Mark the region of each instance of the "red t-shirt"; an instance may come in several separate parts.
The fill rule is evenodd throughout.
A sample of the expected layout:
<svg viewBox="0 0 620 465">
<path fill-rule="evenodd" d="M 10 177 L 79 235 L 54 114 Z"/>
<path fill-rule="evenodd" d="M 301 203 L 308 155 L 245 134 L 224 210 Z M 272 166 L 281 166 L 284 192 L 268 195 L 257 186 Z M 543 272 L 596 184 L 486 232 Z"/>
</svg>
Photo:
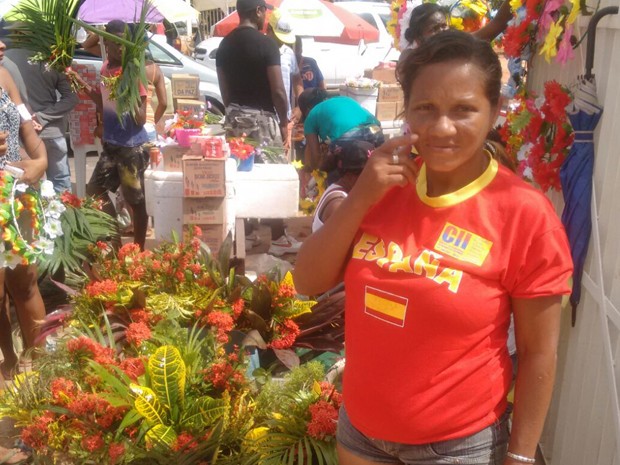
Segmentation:
<svg viewBox="0 0 620 465">
<path fill-rule="evenodd" d="M 346 272 L 346 367 L 344 377 L 344 402 L 353 425 L 369 437 L 406 444 L 422 444 L 466 436 L 488 427 L 505 411 L 512 374 L 511 363 L 506 345 L 511 311 L 511 297 L 526 298 L 570 293 L 568 282 L 572 272 L 570 253 L 564 229 L 550 203 L 543 195 L 493 160 L 480 178 L 458 191 L 441 197 L 427 198 L 425 168 L 421 171 L 416 188 L 410 186 L 394 188 L 368 212 L 356 237 Z"/>
</svg>

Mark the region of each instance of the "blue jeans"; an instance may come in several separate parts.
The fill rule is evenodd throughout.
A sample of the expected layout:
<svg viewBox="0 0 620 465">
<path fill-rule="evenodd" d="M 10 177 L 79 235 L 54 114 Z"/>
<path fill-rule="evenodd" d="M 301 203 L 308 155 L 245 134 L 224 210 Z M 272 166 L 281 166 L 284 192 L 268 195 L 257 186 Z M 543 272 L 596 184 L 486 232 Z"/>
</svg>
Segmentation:
<svg viewBox="0 0 620 465">
<path fill-rule="evenodd" d="M 71 191 L 71 185 L 70 170 L 67 153 L 68 149 L 65 137 L 59 137 L 52 139 L 43 139 L 44 144 L 47 152 L 48 166 L 46 173 L 46 178 L 53 183 L 56 192 Z"/>
<path fill-rule="evenodd" d="M 418 445 L 401 444 L 367 437 L 353 426 L 350 422 L 343 404 L 340 410 L 338 422 L 337 439 L 339 444 L 354 454 L 366 460 L 384 464 L 427 465 L 460 464 L 465 465 L 503 465 L 509 438 L 509 430 L 508 421 L 510 413 L 510 409 L 498 420 L 488 427 L 478 432 L 466 437 Z"/>
</svg>

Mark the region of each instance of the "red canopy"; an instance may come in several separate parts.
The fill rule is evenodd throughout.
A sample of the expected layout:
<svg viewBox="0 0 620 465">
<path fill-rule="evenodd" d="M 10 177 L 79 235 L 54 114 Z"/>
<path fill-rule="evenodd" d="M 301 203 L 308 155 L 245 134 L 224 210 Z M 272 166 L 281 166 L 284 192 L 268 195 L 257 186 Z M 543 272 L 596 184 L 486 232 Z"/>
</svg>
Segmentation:
<svg viewBox="0 0 620 465">
<path fill-rule="evenodd" d="M 341 23 L 342 29 L 330 30 L 320 17 L 296 18 L 290 18 L 295 33 L 302 36 L 312 36 L 315 40 L 322 41 L 357 45 L 362 39 L 366 42 L 375 42 L 379 40 L 379 30 L 359 16 L 325 0 L 303 0 L 304 7 L 311 9 L 313 2 L 326 9 Z M 238 26 L 240 20 L 236 11 L 214 24 L 214 36 L 225 36 Z M 288 6 L 285 2 L 298 2 L 298 0 L 265 0 L 270 4 L 283 10 Z M 264 32 L 266 32 L 270 11 L 268 9 Z"/>
</svg>

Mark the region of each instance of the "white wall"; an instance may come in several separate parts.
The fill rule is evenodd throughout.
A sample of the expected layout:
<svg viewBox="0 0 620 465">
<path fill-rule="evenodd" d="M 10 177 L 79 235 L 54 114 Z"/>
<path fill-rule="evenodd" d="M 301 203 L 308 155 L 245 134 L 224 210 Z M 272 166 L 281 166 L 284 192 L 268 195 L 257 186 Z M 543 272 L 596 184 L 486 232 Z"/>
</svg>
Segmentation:
<svg viewBox="0 0 620 465">
<path fill-rule="evenodd" d="M 594 177 L 597 223 L 594 227 L 583 279 L 584 283 L 575 327 L 571 328 L 569 307 L 564 315 L 560 347 L 558 373 L 554 397 L 541 443 L 543 453 L 549 465 L 620 465 L 620 417 L 618 393 L 620 370 L 616 365 L 620 359 L 620 251 L 620 16 L 604 18 L 597 27 L 594 71 L 598 86 L 599 101 L 606 107 L 595 134 L 595 172 Z M 536 58 L 529 76 L 529 87 L 541 93 L 545 80 L 553 79 L 570 86 L 584 73 L 586 47 L 585 42 L 575 51 L 576 59 L 564 67 Z M 560 213 L 562 206 L 561 196 L 551 196 Z M 589 17 L 580 18 L 580 29 L 584 33 Z M 619 4 L 617 0 L 601 1 L 601 7 Z"/>
</svg>

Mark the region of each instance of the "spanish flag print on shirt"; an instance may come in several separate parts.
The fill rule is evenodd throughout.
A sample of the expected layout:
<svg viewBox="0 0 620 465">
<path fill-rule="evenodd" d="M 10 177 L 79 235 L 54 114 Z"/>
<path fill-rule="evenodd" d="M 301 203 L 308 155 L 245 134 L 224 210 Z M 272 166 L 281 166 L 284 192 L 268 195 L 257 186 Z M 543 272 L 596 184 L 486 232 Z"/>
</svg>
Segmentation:
<svg viewBox="0 0 620 465">
<path fill-rule="evenodd" d="M 389 323 L 402 327 L 404 326 L 408 302 L 407 298 L 398 296 L 366 285 L 365 300 L 365 312 L 369 315 Z"/>
</svg>

